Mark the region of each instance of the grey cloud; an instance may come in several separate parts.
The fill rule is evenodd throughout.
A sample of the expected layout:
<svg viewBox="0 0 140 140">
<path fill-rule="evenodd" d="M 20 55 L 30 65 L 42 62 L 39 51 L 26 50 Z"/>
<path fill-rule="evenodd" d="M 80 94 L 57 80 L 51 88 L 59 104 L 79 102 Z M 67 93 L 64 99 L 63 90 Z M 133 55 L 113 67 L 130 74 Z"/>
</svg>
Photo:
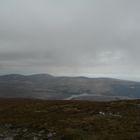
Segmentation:
<svg viewBox="0 0 140 140">
<path fill-rule="evenodd" d="M 62 0 L 58 2 L 57 0 L 12 0 L 14 1 L 8 0 L 4 1 L 0 0 L 0 74 L 15 73 L 27 74 L 34 73 L 47 72 L 58 75 L 74 75 L 97 76 L 113 76 L 118 77 L 135 79 L 140 73 L 140 61 L 139 63 L 140 55 L 139 56 L 140 48 L 140 38 L 139 40 L 140 32 L 140 15 L 139 17 L 140 9 L 139 10 L 140 1 L 138 0 L 85 0 L 76 0 L 66 1 Z"/>
</svg>

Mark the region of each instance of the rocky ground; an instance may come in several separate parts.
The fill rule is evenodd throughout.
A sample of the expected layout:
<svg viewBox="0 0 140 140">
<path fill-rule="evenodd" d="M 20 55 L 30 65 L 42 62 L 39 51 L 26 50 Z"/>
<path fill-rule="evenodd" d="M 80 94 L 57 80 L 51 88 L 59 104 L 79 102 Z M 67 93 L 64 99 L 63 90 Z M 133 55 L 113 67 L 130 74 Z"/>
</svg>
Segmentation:
<svg viewBox="0 0 140 140">
<path fill-rule="evenodd" d="M 0 140 L 51 140 L 56 134 L 56 133 L 45 129 L 35 130 L 28 128 L 19 127 L 15 127 L 11 124 L 6 124 L 2 126 L 0 126 Z"/>
<path fill-rule="evenodd" d="M 76 101 L 50 101 L 40 100 L 18 99 L 0 99 L 0 140 L 119 140 L 140 140 L 140 100 L 119 101 L 105 102 Z"/>
</svg>

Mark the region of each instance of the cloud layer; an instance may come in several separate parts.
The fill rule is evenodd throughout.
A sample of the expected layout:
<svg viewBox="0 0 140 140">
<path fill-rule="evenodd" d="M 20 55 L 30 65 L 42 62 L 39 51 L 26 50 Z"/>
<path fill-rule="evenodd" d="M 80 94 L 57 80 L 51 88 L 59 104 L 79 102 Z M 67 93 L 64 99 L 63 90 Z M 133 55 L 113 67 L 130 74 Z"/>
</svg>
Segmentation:
<svg viewBox="0 0 140 140">
<path fill-rule="evenodd" d="M 15 73 L 27 74 L 34 73 L 51 73 L 57 75 L 75 75 L 116 77 L 120 78 L 135 79 L 140 79 L 140 54 L 139 56 L 140 48 L 140 8 L 139 10 L 140 1 L 138 0 L 85 0 L 59 0 L 61 1 L 53 0 L 5 0 L 7 1 L 0 0 L 0 74 Z"/>
</svg>

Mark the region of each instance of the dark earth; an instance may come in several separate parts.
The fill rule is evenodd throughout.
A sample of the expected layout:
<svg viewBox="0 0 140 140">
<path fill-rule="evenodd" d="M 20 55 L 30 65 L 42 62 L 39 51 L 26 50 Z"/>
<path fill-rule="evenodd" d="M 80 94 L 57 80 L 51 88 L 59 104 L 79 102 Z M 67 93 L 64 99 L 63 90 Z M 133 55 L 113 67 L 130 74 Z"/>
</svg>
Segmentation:
<svg viewBox="0 0 140 140">
<path fill-rule="evenodd" d="M 0 140 L 119 140 L 140 140 L 140 100 L 128 100 L 105 102 L 78 101 L 63 101 L 57 100 L 53 101 L 41 100 L 19 99 L 0 99 Z"/>
</svg>

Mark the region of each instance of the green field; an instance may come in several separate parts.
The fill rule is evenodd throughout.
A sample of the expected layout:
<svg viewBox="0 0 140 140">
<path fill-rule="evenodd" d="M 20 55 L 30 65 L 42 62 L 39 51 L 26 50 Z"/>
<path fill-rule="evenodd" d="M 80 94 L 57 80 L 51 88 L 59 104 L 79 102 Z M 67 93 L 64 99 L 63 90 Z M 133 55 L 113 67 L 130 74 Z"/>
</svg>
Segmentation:
<svg viewBox="0 0 140 140">
<path fill-rule="evenodd" d="M 74 101 L 48 101 L 40 100 L 18 99 L 0 99 L 0 137 L 4 137 L 6 135 L 12 136 L 14 140 L 25 140 L 23 139 L 30 140 L 34 139 L 41 140 L 45 140 L 49 139 L 49 133 L 53 134 L 50 138 L 52 140 L 140 140 L 140 100 L 130 101 L 103 102 Z"/>
</svg>

